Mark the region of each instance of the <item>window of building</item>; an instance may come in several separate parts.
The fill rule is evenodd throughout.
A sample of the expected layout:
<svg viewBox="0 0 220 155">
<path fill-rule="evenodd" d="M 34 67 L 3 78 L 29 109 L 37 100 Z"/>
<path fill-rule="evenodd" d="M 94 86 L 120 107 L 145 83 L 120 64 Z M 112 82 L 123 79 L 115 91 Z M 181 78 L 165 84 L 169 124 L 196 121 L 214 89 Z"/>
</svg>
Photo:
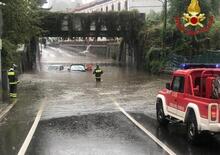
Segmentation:
<svg viewBox="0 0 220 155">
<path fill-rule="evenodd" d="M 101 12 L 103 12 L 103 8 L 101 8 Z"/>
<path fill-rule="evenodd" d="M 128 1 L 126 0 L 125 3 L 125 9 L 127 12 L 128 8 Z"/>
<path fill-rule="evenodd" d="M 106 6 L 106 12 L 108 12 L 108 6 Z"/>
<path fill-rule="evenodd" d="M 118 11 L 121 11 L 121 3 L 119 1 L 118 6 Z"/>
<path fill-rule="evenodd" d="M 112 7 L 112 11 L 114 11 L 114 4 L 112 4 L 111 9 Z"/>
</svg>

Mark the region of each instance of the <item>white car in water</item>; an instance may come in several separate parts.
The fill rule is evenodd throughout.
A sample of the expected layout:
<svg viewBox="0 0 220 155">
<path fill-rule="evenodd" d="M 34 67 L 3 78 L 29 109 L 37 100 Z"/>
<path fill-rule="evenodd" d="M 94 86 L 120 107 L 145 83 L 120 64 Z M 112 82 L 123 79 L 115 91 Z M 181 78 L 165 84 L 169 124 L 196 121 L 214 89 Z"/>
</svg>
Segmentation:
<svg viewBox="0 0 220 155">
<path fill-rule="evenodd" d="M 78 71 L 85 72 L 86 70 L 85 66 L 82 64 L 72 64 L 68 70 L 71 71 Z"/>
</svg>

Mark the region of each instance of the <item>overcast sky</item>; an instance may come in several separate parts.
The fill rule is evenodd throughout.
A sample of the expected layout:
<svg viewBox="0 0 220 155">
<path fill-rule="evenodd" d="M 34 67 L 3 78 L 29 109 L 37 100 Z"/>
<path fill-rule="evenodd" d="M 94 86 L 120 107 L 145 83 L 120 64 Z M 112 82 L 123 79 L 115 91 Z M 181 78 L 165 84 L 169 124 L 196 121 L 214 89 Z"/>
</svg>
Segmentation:
<svg viewBox="0 0 220 155">
<path fill-rule="evenodd" d="M 83 3 L 87 3 L 92 1 L 94 0 L 83 0 Z"/>
<path fill-rule="evenodd" d="M 73 8 L 77 6 L 82 3 L 84 3 L 82 4 L 88 3 L 92 1 L 95 1 L 93 0 L 47 0 L 47 2 L 48 3 L 44 4 L 43 8 L 52 8 L 51 12 L 52 11 L 65 11 L 66 9 Z"/>
<path fill-rule="evenodd" d="M 59 2 L 57 1 L 64 2 L 71 2 L 69 1 L 74 2 L 77 0 L 47 0 L 48 2 L 48 3 L 44 5 L 47 6 L 52 5 L 52 4 L 54 1 Z M 82 3 L 88 3 L 92 1 L 95 1 L 93 0 L 82 0 Z"/>
</svg>

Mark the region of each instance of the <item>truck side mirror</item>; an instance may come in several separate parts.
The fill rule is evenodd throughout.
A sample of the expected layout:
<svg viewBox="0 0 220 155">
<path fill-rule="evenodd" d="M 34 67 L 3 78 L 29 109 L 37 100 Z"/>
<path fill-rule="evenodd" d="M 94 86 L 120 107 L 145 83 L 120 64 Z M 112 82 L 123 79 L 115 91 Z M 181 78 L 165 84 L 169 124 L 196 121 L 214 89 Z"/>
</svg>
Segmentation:
<svg viewBox="0 0 220 155">
<path fill-rule="evenodd" d="M 171 88 L 171 87 L 170 83 L 166 83 L 166 89 L 170 90 Z"/>
</svg>

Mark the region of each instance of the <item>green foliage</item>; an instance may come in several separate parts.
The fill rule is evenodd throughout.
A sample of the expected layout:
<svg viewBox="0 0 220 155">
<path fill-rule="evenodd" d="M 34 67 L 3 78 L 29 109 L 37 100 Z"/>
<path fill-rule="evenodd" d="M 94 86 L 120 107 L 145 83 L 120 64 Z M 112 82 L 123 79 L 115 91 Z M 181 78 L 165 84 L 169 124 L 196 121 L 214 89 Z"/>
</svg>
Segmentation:
<svg viewBox="0 0 220 155">
<path fill-rule="evenodd" d="M 182 1 L 176 0 L 169 0 L 170 7 L 168 13 L 169 11 L 169 16 L 172 21 L 173 19 L 173 17 L 180 16 L 182 16 L 184 12 L 187 12 L 187 8 L 189 5 L 191 1 L 192 0 L 180 0 Z M 219 14 L 219 10 L 220 2 L 219 0 L 199 0 L 199 4 L 201 8 L 203 14 L 204 12 L 208 17 L 211 13 L 212 14 L 218 15 Z"/>
<path fill-rule="evenodd" d="M 3 37 L 4 39 L 8 39 L 9 40 L 16 45 L 16 44 L 23 43 L 28 40 L 32 37 L 38 34 L 39 34 L 39 28 L 36 26 L 40 23 L 38 23 L 38 19 L 39 19 L 36 6 L 36 1 L 34 0 L 26 1 L 28 0 L 6 0 L 2 1 L 6 4 L 3 8 L 3 13 L 4 25 L 3 30 L 4 28 Z"/>
<path fill-rule="evenodd" d="M 162 69 L 163 69 L 166 63 L 165 61 L 155 60 L 154 60 L 150 62 L 150 70 L 149 71 L 153 74 L 160 74 Z"/>
<path fill-rule="evenodd" d="M 154 74 L 156 74 L 160 72 L 162 68 L 164 68 L 165 65 L 167 61 L 166 58 L 167 52 L 168 54 L 169 49 L 156 48 L 152 47 L 147 51 L 146 50 L 145 59 L 145 68 L 149 71 Z"/>
<path fill-rule="evenodd" d="M 15 57 L 12 56 L 15 55 L 16 47 L 16 46 L 9 41 L 7 40 L 3 40 L 2 45 L 3 45 L 2 54 L 2 59 L 3 57 L 2 62 L 2 68 L 4 69 L 9 67 L 13 64 Z"/>
<path fill-rule="evenodd" d="M 9 67 L 8 65 L 12 63 L 16 58 L 17 60 L 17 55 L 13 53 L 15 53 L 16 48 L 18 44 L 24 44 L 30 40 L 31 38 L 40 34 L 39 22 L 39 18 L 38 9 L 37 7 L 39 2 L 38 0 L 2 0 L 2 2 L 6 4 L 6 5 L 2 7 L 3 17 L 4 22 L 3 29 L 3 33 L 2 37 L 3 41 L 3 53 L 2 57 L 3 63 L 3 67 L 5 68 Z"/>
<path fill-rule="evenodd" d="M 208 35 L 209 38 L 211 38 L 211 47 L 214 49 L 220 49 L 220 21 L 219 20 L 215 22 L 215 23 L 212 27 Z"/>
<path fill-rule="evenodd" d="M 163 14 L 152 12 L 146 16 L 146 22 L 145 27 L 140 32 L 140 36 L 139 38 L 144 45 L 145 57 L 145 68 L 153 73 L 156 73 L 162 69 L 164 64 L 166 64 L 168 60 L 166 60 L 168 55 L 172 53 L 179 55 L 181 55 L 185 57 L 190 58 L 194 57 L 194 55 L 198 55 L 203 53 L 211 48 L 214 49 L 220 49 L 220 22 L 218 16 L 215 20 L 215 24 L 212 27 L 209 33 L 203 33 L 196 36 L 189 36 L 179 31 L 176 27 L 174 17 L 179 16 L 177 17 L 182 17 L 184 12 L 187 12 L 187 8 L 192 0 L 176 1 L 178 0 L 169 0 L 168 18 L 165 36 L 165 44 L 164 48 L 162 42 L 163 34 Z M 205 13 L 207 18 L 211 15 L 216 15 L 217 17 L 219 13 L 220 1 L 218 0 L 199 0 L 202 12 Z"/>
</svg>

